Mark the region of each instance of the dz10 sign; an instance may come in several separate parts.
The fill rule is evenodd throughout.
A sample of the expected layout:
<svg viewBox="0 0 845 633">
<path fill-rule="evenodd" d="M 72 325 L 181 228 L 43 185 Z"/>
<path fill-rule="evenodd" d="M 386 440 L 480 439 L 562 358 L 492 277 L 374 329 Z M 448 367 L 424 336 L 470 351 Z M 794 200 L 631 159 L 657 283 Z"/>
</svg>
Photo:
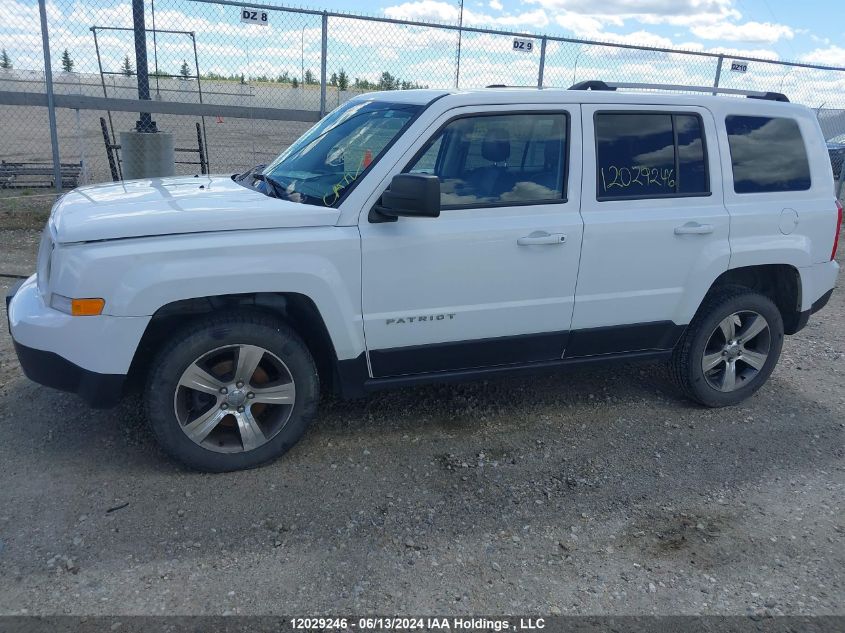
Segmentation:
<svg viewBox="0 0 845 633">
<path fill-rule="evenodd" d="M 242 23 L 263 25 L 264 26 L 268 25 L 268 13 L 265 11 L 260 11 L 246 8 L 242 8 L 240 14 L 241 15 L 240 20 Z"/>
<path fill-rule="evenodd" d="M 748 63 L 744 61 L 732 61 L 730 70 L 733 72 L 746 73 L 748 69 Z"/>
</svg>

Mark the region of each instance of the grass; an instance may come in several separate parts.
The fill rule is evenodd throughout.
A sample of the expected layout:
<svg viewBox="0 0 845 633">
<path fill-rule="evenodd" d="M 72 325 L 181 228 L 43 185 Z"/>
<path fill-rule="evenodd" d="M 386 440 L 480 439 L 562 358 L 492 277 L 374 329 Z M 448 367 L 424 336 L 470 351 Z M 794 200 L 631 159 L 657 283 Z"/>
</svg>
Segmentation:
<svg viewBox="0 0 845 633">
<path fill-rule="evenodd" d="M 0 193 L 0 229 L 38 228 L 43 226 L 47 219 L 57 194 L 48 190 L 16 189 L 2 189 Z"/>
</svg>

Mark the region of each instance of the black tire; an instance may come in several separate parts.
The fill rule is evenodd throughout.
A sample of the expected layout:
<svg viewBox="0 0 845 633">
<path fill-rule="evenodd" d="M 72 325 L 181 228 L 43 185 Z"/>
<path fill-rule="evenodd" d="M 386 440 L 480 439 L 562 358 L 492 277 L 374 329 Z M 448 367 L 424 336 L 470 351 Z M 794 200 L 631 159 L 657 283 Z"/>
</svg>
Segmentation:
<svg viewBox="0 0 845 633">
<path fill-rule="evenodd" d="M 163 346 L 151 364 L 144 395 L 148 421 L 160 444 L 169 455 L 193 469 L 208 472 L 223 472 L 252 468 L 282 455 L 301 438 L 314 416 L 318 404 L 320 388 L 316 365 L 304 342 L 286 323 L 262 312 L 245 310 L 207 317 L 176 332 Z M 190 438 L 183 430 L 174 405 L 180 379 L 187 368 L 213 350 L 238 345 L 259 346 L 282 361 L 295 386 L 295 400 L 280 428 L 271 439 L 251 450 L 223 453 L 205 448 Z"/>
<path fill-rule="evenodd" d="M 730 286 L 712 291 L 705 299 L 681 339 L 676 346 L 669 364 L 669 373 L 675 383 L 688 398 L 708 407 L 723 407 L 737 404 L 754 394 L 768 379 L 777 363 L 782 349 L 784 334 L 783 321 L 779 310 L 769 298 L 743 286 Z M 768 355 L 762 367 L 733 391 L 720 391 L 709 383 L 702 366 L 702 361 L 711 336 L 722 321 L 731 315 L 745 311 L 755 312 L 766 319 L 769 327 L 768 340 Z"/>
</svg>

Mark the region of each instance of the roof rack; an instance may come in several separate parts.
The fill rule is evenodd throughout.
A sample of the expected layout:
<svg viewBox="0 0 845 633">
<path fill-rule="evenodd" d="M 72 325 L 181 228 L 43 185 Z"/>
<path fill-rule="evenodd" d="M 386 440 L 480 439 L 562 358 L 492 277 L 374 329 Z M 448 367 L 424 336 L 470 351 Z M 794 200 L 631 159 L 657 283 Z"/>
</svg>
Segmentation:
<svg viewBox="0 0 845 633">
<path fill-rule="evenodd" d="M 755 91 L 705 86 L 692 86 L 672 84 L 626 83 L 609 83 L 598 80 L 590 80 L 576 83 L 568 89 L 573 90 L 583 90 L 614 91 L 620 88 L 626 89 L 637 89 L 660 90 L 698 92 L 704 92 L 714 94 L 725 94 L 742 95 L 749 98 L 783 102 L 789 102 L 788 98 L 783 93 L 767 91 Z"/>
</svg>

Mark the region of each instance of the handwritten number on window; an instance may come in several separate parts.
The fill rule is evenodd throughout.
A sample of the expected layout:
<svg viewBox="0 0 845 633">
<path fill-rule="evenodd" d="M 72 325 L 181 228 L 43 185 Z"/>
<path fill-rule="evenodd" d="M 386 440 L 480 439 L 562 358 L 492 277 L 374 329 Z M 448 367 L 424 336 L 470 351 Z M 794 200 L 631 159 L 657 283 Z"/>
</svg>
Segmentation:
<svg viewBox="0 0 845 633">
<path fill-rule="evenodd" d="M 674 193 L 675 187 L 675 180 L 674 169 L 661 169 L 644 166 L 619 167 L 611 164 L 607 169 L 601 167 L 600 172 L 603 190 L 606 193 L 615 187 L 625 190 L 640 187 L 656 186 L 662 188 L 666 188 L 670 193 Z"/>
</svg>

